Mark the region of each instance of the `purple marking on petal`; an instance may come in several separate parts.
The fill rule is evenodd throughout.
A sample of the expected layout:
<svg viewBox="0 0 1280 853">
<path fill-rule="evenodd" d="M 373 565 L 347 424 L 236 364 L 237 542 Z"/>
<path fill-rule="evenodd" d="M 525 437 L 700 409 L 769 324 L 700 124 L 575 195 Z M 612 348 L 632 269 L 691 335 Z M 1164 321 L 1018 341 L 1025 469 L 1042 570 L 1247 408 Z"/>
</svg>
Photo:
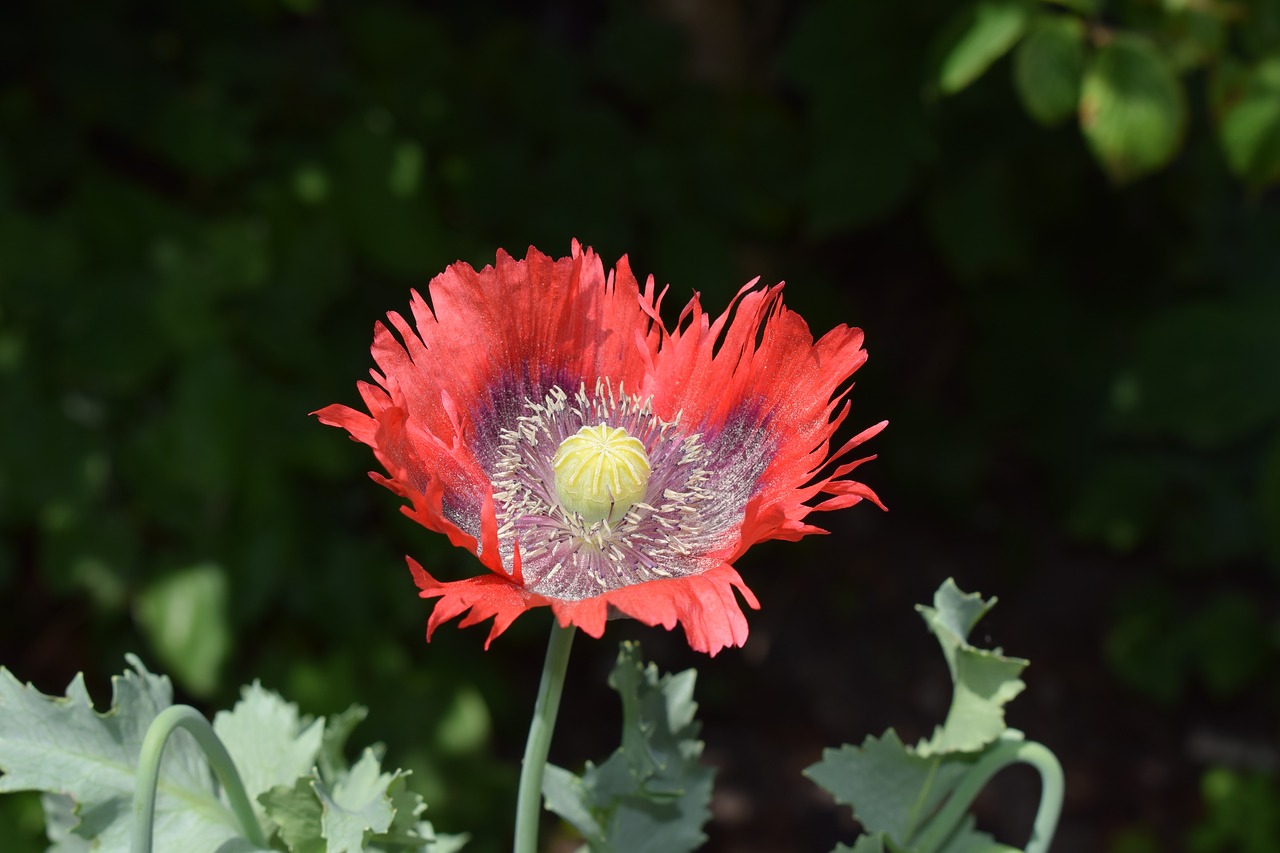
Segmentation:
<svg viewBox="0 0 1280 853">
<path fill-rule="evenodd" d="M 582 377 L 570 376 L 566 370 L 558 369 L 549 376 L 535 380 L 526 373 L 503 373 L 498 375 L 490 386 L 488 396 L 481 396 L 473 406 L 472 419 L 477 433 L 469 438 L 470 449 L 483 470 L 492 478 L 501 456 L 499 448 L 503 430 L 511 428 L 525 412 L 527 401 L 544 400 L 552 387 L 577 388 L 585 381 Z"/>
<path fill-rule="evenodd" d="M 719 562 L 709 556 L 731 544 L 764 461 L 743 453 L 742 437 L 759 444 L 758 433 L 736 427 L 718 432 L 717 443 L 722 459 L 712 459 L 700 436 L 675 421 L 660 420 L 647 402 L 601 380 L 591 394 L 582 386 L 572 397 L 555 385 L 541 402 L 527 402 L 523 413 L 500 432 L 494 479 L 499 521 L 499 542 L 505 559 L 511 557 L 519 541 L 526 587 L 544 596 L 575 601 L 618 588 L 667 577 L 682 577 L 702 573 Z M 644 444 L 652 468 L 644 496 L 613 524 L 585 521 L 559 504 L 551 462 L 560 443 L 584 426 L 602 423 L 623 429 Z M 718 462 L 710 471 L 707 461 Z"/>
</svg>

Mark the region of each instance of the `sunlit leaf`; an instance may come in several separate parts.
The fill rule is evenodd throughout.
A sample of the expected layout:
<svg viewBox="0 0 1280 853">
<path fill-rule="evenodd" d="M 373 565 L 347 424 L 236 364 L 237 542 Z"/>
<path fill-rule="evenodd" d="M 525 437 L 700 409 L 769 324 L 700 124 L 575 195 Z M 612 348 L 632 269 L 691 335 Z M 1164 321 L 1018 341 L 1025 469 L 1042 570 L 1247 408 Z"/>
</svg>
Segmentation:
<svg viewBox="0 0 1280 853">
<path fill-rule="evenodd" d="M 1264 60 L 1246 73 L 1235 91 L 1228 93 L 1222 106 L 1218 126 L 1219 138 L 1232 171 L 1254 186 L 1262 186 L 1280 180 L 1280 56 L 1273 56 Z"/>
<path fill-rule="evenodd" d="M 407 772 L 382 773 L 380 761 L 372 750 L 365 750 L 352 768 L 338 768 L 330 779 L 317 768 L 287 784 L 278 784 L 257 798 L 289 853 L 392 853 L 453 853 L 465 844 L 467 837 L 437 835 L 430 823 L 420 817 L 427 807 L 420 796 L 406 787 Z M 339 717 L 328 718 L 326 729 L 344 739 L 351 726 L 362 716 L 363 709 L 355 706 Z"/>
<path fill-rule="evenodd" d="M 1050 126 L 1061 123 L 1077 112 L 1085 60 L 1085 27 L 1080 19 L 1065 14 L 1040 19 L 1018 45 L 1013 55 L 1013 77 L 1016 90 L 1026 111 L 1039 123 Z"/>
<path fill-rule="evenodd" d="M 0 668 L 0 788 L 0 793 L 34 790 L 64 795 L 71 800 L 49 800 L 64 850 L 76 849 L 72 836 L 106 850 L 127 850 L 132 829 L 132 803 L 141 744 L 150 724 L 172 701 L 172 686 L 167 678 L 151 674 L 136 657 L 128 656 L 133 670 L 113 679 L 113 699 L 109 712 L 97 714 L 80 675 L 69 685 L 65 698 L 47 696 L 19 682 L 7 669 Z M 210 769 L 193 739 L 186 732 L 176 732 L 166 746 L 158 791 L 154 829 L 156 850 L 220 850 L 248 851 L 258 849 L 241 837 L 236 819 L 220 797 Z M 74 816 L 67 812 L 74 802 Z"/>
<path fill-rule="evenodd" d="M 327 718 L 317 764 L 322 779 L 334 780 L 347 771 L 349 766 L 344 754 L 346 743 L 352 730 L 368 716 L 368 708 L 354 703 L 341 713 L 332 715 Z"/>
<path fill-rule="evenodd" d="M 1094 155 L 1113 179 L 1122 183 L 1139 178 L 1168 164 L 1181 146 L 1187 120 L 1187 110 L 1183 88 L 1168 58 L 1146 37 L 1130 33 L 1119 33 L 1097 51 L 1087 65 L 1082 85 L 1079 112 L 1082 131 Z"/>
<path fill-rule="evenodd" d="M 389 787 L 398 774 L 381 773 L 378 759 L 371 750 L 366 750 L 348 774 L 331 785 L 316 780 L 313 784 L 323 806 L 322 831 L 330 853 L 361 853 L 366 832 L 377 833 L 385 832 L 390 828 L 394 812 L 388 792 Z"/>
<path fill-rule="evenodd" d="M 216 564 L 202 564 L 161 578 L 141 593 L 136 602 L 137 619 L 160 658 L 188 690 L 198 695 L 209 695 L 218 685 L 220 671 L 231 645 L 228 609 L 228 583 L 224 570 Z"/>
<path fill-rule="evenodd" d="M 962 13 L 963 19 L 957 26 L 960 35 L 947 51 L 939 71 L 939 88 L 944 93 L 953 93 L 965 88 L 1012 48 L 1025 33 L 1030 17 L 1029 5 L 1019 0 L 984 0 Z"/>
<path fill-rule="evenodd" d="M 322 806 L 316 795 L 309 778 L 298 778 L 291 786 L 278 786 L 260 795 L 257 800 L 276 826 L 278 837 L 290 853 L 326 853 L 326 843 L 321 832 Z"/>
<path fill-rule="evenodd" d="M 308 774 L 316 764 L 325 732 L 325 720 L 305 721 L 300 717 L 297 706 L 285 701 L 277 694 L 265 689 L 257 682 L 242 689 L 242 698 L 231 711 L 219 711 L 213 719 L 214 729 L 239 769 L 246 793 L 251 801 L 256 803 L 258 796 L 278 785 L 287 785 Z M 259 810 L 259 819 L 266 815 Z"/>
</svg>

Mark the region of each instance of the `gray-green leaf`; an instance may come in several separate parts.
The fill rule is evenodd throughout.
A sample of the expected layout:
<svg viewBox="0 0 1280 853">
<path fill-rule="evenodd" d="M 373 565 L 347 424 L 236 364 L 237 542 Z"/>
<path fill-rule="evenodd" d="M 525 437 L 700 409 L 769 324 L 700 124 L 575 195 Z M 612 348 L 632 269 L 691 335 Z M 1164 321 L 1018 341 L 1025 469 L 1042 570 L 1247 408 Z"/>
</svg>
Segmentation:
<svg viewBox="0 0 1280 853">
<path fill-rule="evenodd" d="M 825 749 L 821 761 L 805 770 L 806 775 L 834 796 L 837 802 L 852 806 L 856 817 L 869 834 L 886 833 L 888 837 L 906 843 L 953 790 L 972 762 L 965 760 L 950 760 L 938 755 L 927 757 L 919 755 L 903 744 L 892 728 L 881 737 L 868 736 L 860 747 L 846 745 L 838 749 Z"/>
<path fill-rule="evenodd" d="M 291 786 L 279 785 L 260 795 L 257 800 L 277 828 L 278 836 L 291 853 L 325 853 L 326 847 L 321 828 L 322 807 L 311 784 L 310 778 L 304 777 L 296 780 Z"/>
<path fill-rule="evenodd" d="M 89 841 L 96 850 L 127 851 L 139 752 L 148 727 L 158 714 L 172 704 L 172 686 L 167 678 L 151 674 L 132 654 L 126 658 L 134 669 L 113 679 L 113 702 L 107 714 L 97 714 L 80 675 L 70 683 L 65 697 L 50 697 L 20 683 L 6 668 L 0 670 L 0 792 L 36 790 L 62 796 L 45 797 L 60 851 L 82 848 L 74 839 Z M 204 756 L 186 731 L 178 731 L 170 738 L 164 753 L 156 802 L 154 841 L 157 850 L 207 850 L 231 853 L 258 849 L 241 837 L 235 816 L 220 798 Z"/>
<path fill-rule="evenodd" d="M 1003 705 L 1019 693 L 1025 685 L 1017 678 L 1027 661 L 1003 656 L 999 650 L 976 649 L 968 639 L 975 625 L 995 605 L 995 599 L 984 600 L 977 594 L 965 594 L 949 578 L 935 593 L 933 606 L 917 607 L 938 640 L 954 681 L 953 703 L 945 724 L 914 748 L 903 743 L 892 728 L 879 738 L 867 736 L 862 745 L 825 750 L 821 760 L 804 771 L 839 802 L 850 806 L 866 831 L 852 848 L 840 844 L 833 853 L 914 853 L 917 849 L 947 853 L 1018 853 L 975 830 L 972 817 L 962 813 L 974 791 L 963 788 L 964 780 L 981 760 L 1022 741 L 1021 734 L 1004 726 Z"/>
<path fill-rule="evenodd" d="M 307 723 L 300 718 L 297 707 L 255 682 L 242 688 L 242 698 L 231 711 L 217 712 L 213 722 L 214 731 L 223 742 L 237 767 L 247 795 L 256 804 L 259 796 L 277 786 L 291 784 L 300 777 L 308 775 L 316 762 L 324 735 L 325 723 L 323 719 Z M 260 819 L 267 817 L 259 804 L 255 807 Z"/>
<path fill-rule="evenodd" d="M 936 729 L 932 737 L 919 743 L 915 749 L 921 755 L 956 752 L 974 752 L 995 741 L 1005 729 L 1003 706 L 1019 694 L 1026 686 L 1018 677 L 1027 664 L 1026 660 L 1004 656 L 999 649 L 989 650 L 978 649 L 968 642 L 968 636 L 976 624 L 996 603 L 996 599 L 983 600 L 980 595 L 962 593 L 952 580 L 948 579 L 935 594 L 933 607 L 921 606 L 917 608 L 938 640 L 951 672 L 954 684 L 953 700 L 944 724 Z"/>
<path fill-rule="evenodd" d="M 313 779 L 312 785 L 323 807 L 322 833 L 328 844 L 328 853 L 363 853 L 365 833 L 386 833 L 395 814 L 388 788 L 400 774 L 381 773 L 379 760 L 372 750 L 366 749 L 348 775 L 338 780 L 331 786 L 319 779 Z"/>
<path fill-rule="evenodd" d="M 609 683 L 622 697 L 624 719 L 622 745 L 604 764 L 589 764 L 581 777 L 557 767 L 548 767 L 544 778 L 543 791 L 547 807 L 581 831 L 592 851 L 675 853 L 693 850 L 706 840 L 702 828 L 709 818 L 713 770 L 698 763 L 704 745 L 697 739 L 696 705 L 692 697 L 696 673 L 692 669 L 676 675 L 659 676 L 655 665 L 643 665 L 637 645 L 623 642 Z"/>
</svg>

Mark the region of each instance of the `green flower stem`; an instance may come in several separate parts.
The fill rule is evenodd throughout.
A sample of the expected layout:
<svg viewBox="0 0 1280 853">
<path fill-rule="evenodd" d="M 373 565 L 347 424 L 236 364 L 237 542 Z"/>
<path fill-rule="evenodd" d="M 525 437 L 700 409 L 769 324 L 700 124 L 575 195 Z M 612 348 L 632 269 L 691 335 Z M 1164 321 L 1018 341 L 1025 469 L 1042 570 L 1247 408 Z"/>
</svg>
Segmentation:
<svg viewBox="0 0 1280 853">
<path fill-rule="evenodd" d="M 921 853 L 931 853 L 940 850 L 961 822 L 978 794 L 991 778 L 1004 768 L 1016 763 L 1026 763 L 1035 768 L 1041 777 L 1042 789 L 1040 802 L 1025 853 L 1047 853 L 1061 812 L 1064 790 L 1063 769 L 1054 754 L 1040 743 L 1005 739 L 980 758 L 967 773 L 934 818 L 925 825 L 923 835 L 909 846 Z"/>
<path fill-rule="evenodd" d="M 151 853 L 152 849 L 155 804 L 163 751 L 170 736 L 176 729 L 183 728 L 192 734 L 205 755 L 227 795 L 244 837 L 260 849 L 269 849 L 268 845 L 233 761 L 211 725 L 196 709 L 185 705 L 171 706 L 158 714 L 149 727 L 142 743 L 133 808 L 135 822 L 130 853 Z"/>
<path fill-rule="evenodd" d="M 573 637 L 576 629 L 572 626 L 563 629 L 554 619 L 523 760 L 517 799 L 514 853 L 536 853 L 538 838 L 538 825 L 542 807 L 542 783 L 552 735 L 560 701 Z"/>
</svg>

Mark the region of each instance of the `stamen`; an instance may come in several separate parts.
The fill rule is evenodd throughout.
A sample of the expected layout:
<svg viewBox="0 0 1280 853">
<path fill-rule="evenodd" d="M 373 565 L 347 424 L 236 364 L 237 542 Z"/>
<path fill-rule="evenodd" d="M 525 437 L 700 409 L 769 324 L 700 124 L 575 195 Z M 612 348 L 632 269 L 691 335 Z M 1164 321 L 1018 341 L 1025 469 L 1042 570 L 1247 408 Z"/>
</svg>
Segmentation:
<svg viewBox="0 0 1280 853">
<path fill-rule="evenodd" d="M 737 529 L 745 499 L 726 501 L 723 491 L 706 487 L 724 478 L 717 467 L 715 475 L 706 468 L 708 450 L 700 436 L 680 429 L 679 415 L 668 421 L 655 415 L 650 398 L 627 394 L 623 385 L 602 377 L 590 392 L 584 382 L 572 395 L 559 386 L 551 386 L 542 400 L 526 400 L 524 408 L 500 433 L 493 477 L 500 552 L 508 563 L 519 544 L 526 587 L 532 592 L 566 600 L 578 600 L 634 584 L 701 573 L 714 564 L 707 557 L 728 545 Z"/>
</svg>

